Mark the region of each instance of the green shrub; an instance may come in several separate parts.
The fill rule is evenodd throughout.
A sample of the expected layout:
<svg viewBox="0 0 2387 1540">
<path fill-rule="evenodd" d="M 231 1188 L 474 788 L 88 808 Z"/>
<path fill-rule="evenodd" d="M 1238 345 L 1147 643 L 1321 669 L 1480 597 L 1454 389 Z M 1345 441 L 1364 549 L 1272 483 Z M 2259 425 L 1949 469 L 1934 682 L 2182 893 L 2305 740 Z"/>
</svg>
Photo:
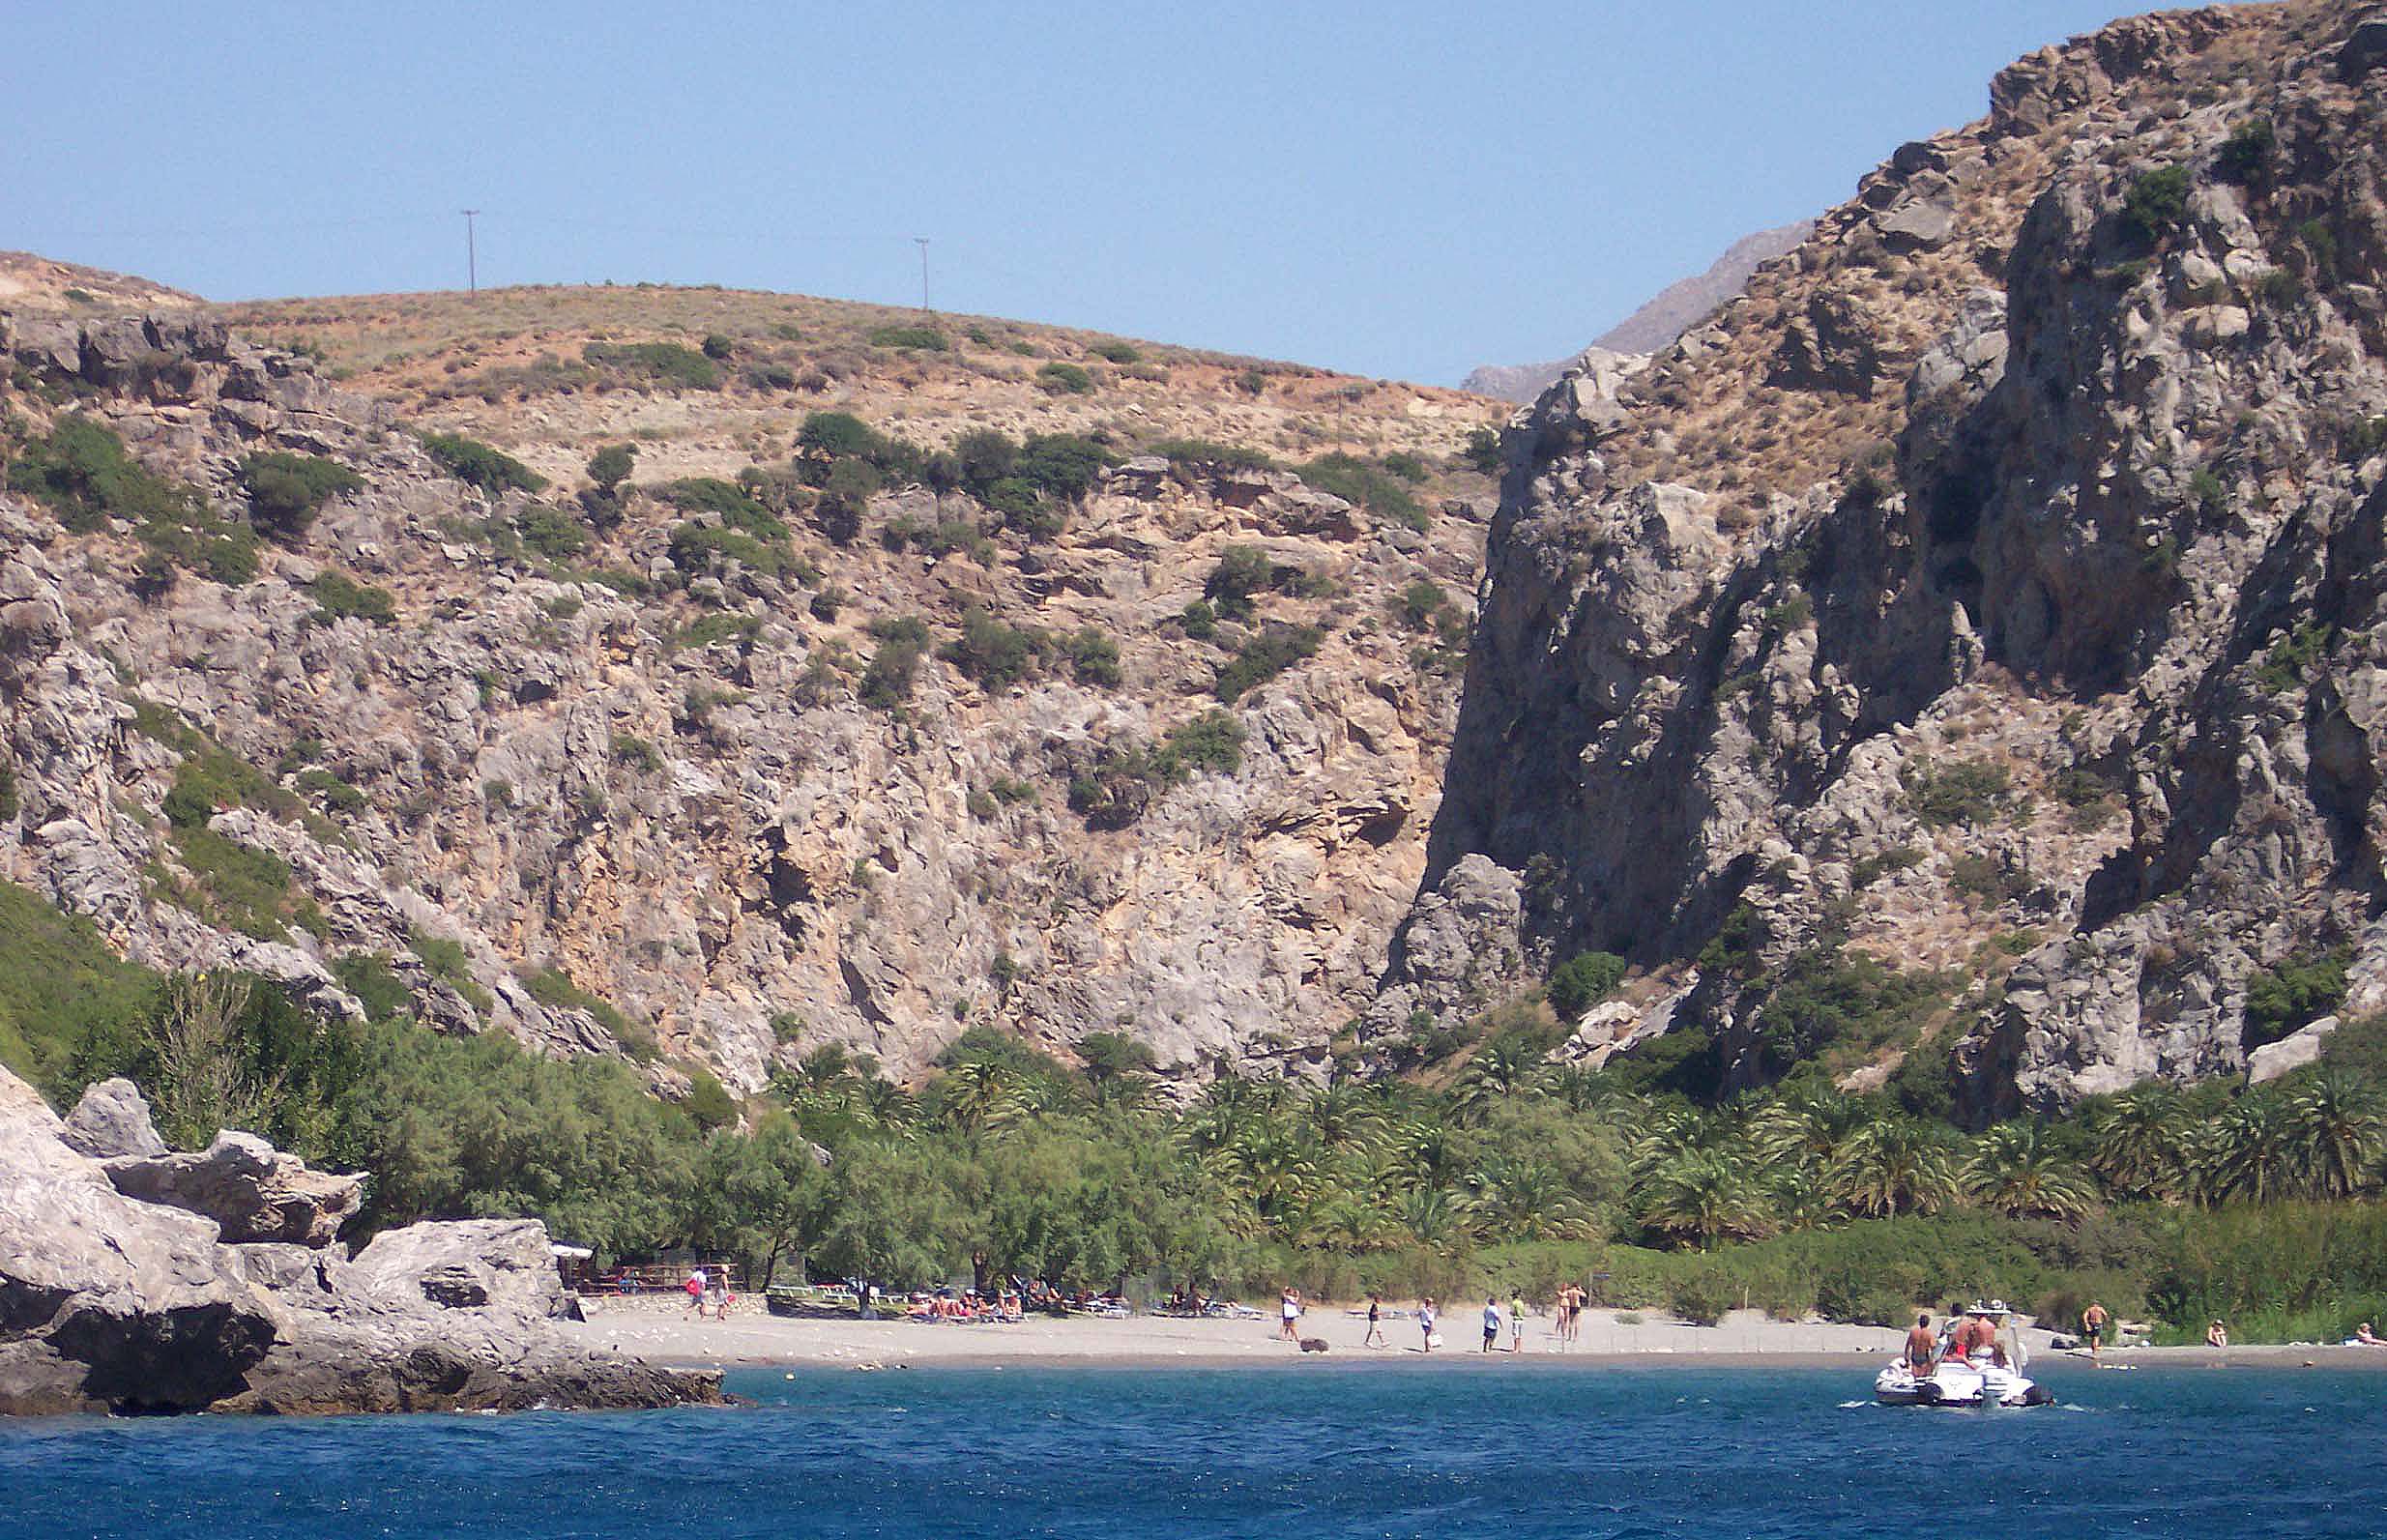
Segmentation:
<svg viewBox="0 0 2387 1540">
<path fill-rule="evenodd" d="M 14 762 L 0 758 L 0 823 L 12 822 L 18 816 L 21 806 Z"/>
<path fill-rule="evenodd" d="M 1171 730 L 1157 746 L 1132 738 L 1104 746 L 1091 763 L 1071 777 L 1066 803 L 1095 828 L 1121 828 L 1139 818 L 1155 796 L 1199 772 L 1232 773 L 1240 767 L 1243 730 L 1239 722 L 1224 711 L 1211 710 Z"/>
<path fill-rule="evenodd" d="M 742 614 L 720 612 L 701 616 L 674 633 L 669 643 L 675 649 L 708 647 L 725 642 L 750 644 L 759 633 L 762 624 L 759 617 Z"/>
<path fill-rule="evenodd" d="M 1681 1320 L 1700 1326 L 1715 1326 L 1738 1302 L 1738 1293 L 1722 1277 L 1703 1271 L 1687 1273 L 1672 1285 L 1667 1295 L 1668 1308 Z"/>
<path fill-rule="evenodd" d="M 1278 462 L 1265 452 L 1242 446 L 1233 446 L 1203 439 L 1170 439 L 1153 444 L 1149 450 L 1179 465 L 1234 470 L 1264 470 L 1276 468 Z"/>
<path fill-rule="evenodd" d="M 46 436 L 27 443 L 7 469 L 6 484 L 48 506 L 72 533 L 100 532 L 111 518 L 128 521 L 150 553 L 135 588 L 147 597 L 162 593 L 179 570 L 189 569 L 229 587 L 244 584 L 255 575 L 258 559 L 255 534 L 247 521 L 227 519 L 189 487 L 154 475 L 131 458 L 113 430 L 78 413 L 60 420 Z"/>
<path fill-rule="evenodd" d="M 365 484 L 362 477 L 335 461 L 320 456 L 260 451 L 241 460 L 237 476 L 250 500 L 250 518 L 264 534 L 292 540 L 305 535 L 322 507 L 334 498 L 358 493 Z"/>
<path fill-rule="evenodd" d="M 544 505 L 534 505 L 523 511 L 515 520 L 515 529 L 526 549 L 550 562 L 565 562 L 585 553 L 591 543 L 588 534 L 573 516 L 558 508 Z"/>
<path fill-rule="evenodd" d="M 1499 431 L 1489 427 L 1478 427 L 1470 431 L 1462 451 L 1462 459 L 1471 469 L 1486 476 L 1496 476 L 1500 473 L 1502 462 L 1502 446 Z"/>
<path fill-rule="evenodd" d="M 362 812 L 368 804 L 368 799 L 364 792 L 337 775 L 324 770 L 311 768 L 300 771 L 294 780 L 298 790 L 317 797 L 335 811 L 351 815 Z"/>
<path fill-rule="evenodd" d="M 1239 720 L 1228 712 L 1212 708 L 1170 729 L 1164 737 L 1163 757 L 1167 770 L 1232 774 L 1240 769 L 1245 732 Z"/>
<path fill-rule="evenodd" d="M 1772 986 L 1753 1021 L 1765 1070 L 1777 1078 L 1807 1062 L 1822 1060 L 1830 1070 L 1870 1059 L 1877 1051 L 1916 1034 L 1948 996 L 1948 983 L 1934 973 L 1894 971 L 1866 954 L 1826 945 L 1809 947 L 1793 955 L 1773 977 L 1758 980 Z"/>
<path fill-rule="evenodd" d="M 1296 472 L 1305 484 L 1350 502 L 1380 517 L 1421 532 L 1430 525 L 1427 510 L 1400 477 L 1350 454 L 1338 450 L 1299 466 Z"/>
<path fill-rule="evenodd" d="M 587 462 L 586 471 L 591 481 L 600 490 L 611 493 L 631 475 L 638 450 L 638 446 L 629 442 L 602 447 Z"/>
<path fill-rule="evenodd" d="M 583 348 L 583 361 L 593 365 L 613 367 L 625 374 L 642 375 L 678 388 L 708 391 L 720 389 L 721 372 L 713 356 L 675 343 L 656 341 L 626 344 L 591 343 Z"/>
<path fill-rule="evenodd" d="M 916 617 L 892 617 L 874 622 L 869 630 L 879 643 L 858 684 L 857 696 L 864 704 L 883 710 L 894 711 L 910 699 L 919 662 L 927 650 L 930 635 L 926 623 Z"/>
<path fill-rule="evenodd" d="M 809 614 L 824 622 L 833 623 L 850 596 L 842 587 L 829 582 L 812 595 L 808 604 Z"/>
<path fill-rule="evenodd" d="M 1911 763 L 1900 772 L 1914 816 L 1928 827 L 1937 828 L 1961 823 L 1977 824 L 1990 820 L 2003 809 L 2011 775 L 2005 767 L 1978 760 L 1935 766 L 1928 762 Z"/>
<path fill-rule="evenodd" d="M 655 773 L 663 768 L 663 758 L 653 743 L 639 736 L 628 734 L 615 734 L 610 742 L 611 756 L 616 763 L 640 773 Z"/>
<path fill-rule="evenodd" d="M 0 1062 L 44 1090 L 62 1106 L 80 1090 L 83 1081 L 71 1072 L 72 1060 L 88 1043 L 135 1035 L 157 1006 L 160 981 L 148 972 L 118 959 L 90 919 L 65 914 L 25 887 L 0 882 Z"/>
<path fill-rule="evenodd" d="M 1078 502 L 1093 487 L 1106 468 L 1115 463 L 1115 456 L 1103 446 L 1088 438 L 1072 434 L 1033 435 L 1021 447 L 1012 474 L 1047 496 L 1065 502 Z"/>
<path fill-rule="evenodd" d="M 868 333 L 867 340 L 874 347 L 925 351 L 946 351 L 948 341 L 941 332 L 930 326 L 916 324 L 897 324 L 878 327 Z"/>
<path fill-rule="evenodd" d="M 1111 363 L 1123 365 L 1135 363 L 1141 361 L 1142 355 L 1135 347 L 1122 341 L 1106 340 L 1090 345 L 1087 350 L 1092 355 L 1102 358 Z"/>
<path fill-rule="evenodd" d="M 1118 643 L 1107 634 L 1092 626 L 1086 626 L 1063 639 L 1062 646 L 1078 683 L 1100 688 L 1118 688 L 1122 679 Z"/>
<path fill-rule="evenodd" d="M 2353 959 L 2350 948 L 2341 947 L 2323 952 L 2304 952 L 2285 959 L 2274 967 L 2248 975 L 2244 1015 L 2244 1046 L 2249 1050 L 2282 1039 L 2316 1018 L 2333 1012 L 2347 993 L 2346 969 Z"/>
<path fill-rule="evenodd" d="M 1414 453 L 1405 450 L 1397 450 L 1383 454 L 1380 461 L 1384 471 L 1404 481 L 1419 485 L 1429 480 L 1432 473 L 1423 460 Z"/>
<path fill-rule="evenodd" d="M 1008 626 L 981 606 L 971 606 L 964 611 L 959 635 L 940 649 L 939 655 L 989 690 L 1003 689 L 1033 674 L 1052 642 L 1042 630 Z"/>
<path fill-rule="evenodd" d="M 2268 117 L 2254 117 L 2238 124 L 2217 153 L 2214 172 L 2223 180 L 2241 185 L 2256 185 L 2268 180 L 2269 165 L 2276 144 L 2276 135 L 2272 122 Z"/>
<path fill-rule="evenodd" d="M 535 493 L 545 489 L 545 479 L 512 457 L 486 444 L 459 435 L 434 433 L 423 435 L 422 445 L 432 459 L 453 478 L 492 495 L 514 489 Z"/>
<path fill-rule="evenodd" d="M 1219 669 L 1213 690 L 1220 700 L 1231 704 L 1252 689 L 1317 654 L 1324 640 L 1324 630 L 1314 625 L 1271 625 L 1245 640 L 1233 659 Z"/>
<path fill-rule="evenodd" d="M 1094 382 L 1088 370 L 1077 364 L 1056 361 L 1046 363 L 1037 369 L 1035 377 L 1040 387 L 1053 393 L 1086 394 L 1093 392 Z"/>
<path fill-rule="evenodd" d="M 1198 599 L 1187 603 L 1180 615 L 1180 621 L 1187 637 L 1198 640 L 1209 640 L 1216 634 L 1218 612 L 1208 599 Z"/>
<path fill-rule="evenodd" d="M 342 619 L 359 619 L 383 626 L 396 623 L 395 598 L 389 590 L 357 582 L 335 569 L 324 569 L 308 587 L 318 606 L 308 618 L 309 625 L 328 625 Z"/>
<path fill-rule="evenodd" d="M 709 1071 L 699 1068 L 690 1075 L 690 1091 L 683 1106 L 701 1133 L 709 1134 L 738 1123 L 740 1116 L 737 1104 L 720 1081 Z"/>
<path fill-rule="evenodd" d="M 392 967 L 388 955 L 371 952 L 351 952 L 334 961 L 330 970 L 335 979 L 364 1006 L 368 1021 L 379 1023 L 412 1019 L 413 995 Z"/>
<path fill-rule="evenodd" d="M 2335 640 L 2335 627 L 2315 619 L 2302 623 L 2273 645 L 2255 673 L 2259 685 L 2269 693 L 2280 693 L 2301 686 L 2309 679 L 2311 668 L 2324 656 Z"/>
<path fill-rule="evenodd" d="M 2120 216 L 2124 225 L 2148 243 L 2158 242 L 2184 223 L 2193 179 L 2189 166 L 2175 165 L 2140 173 L 2134 179 L 2124 200 Z"/>
<path fill-rule="evenodd" d="M 1628 966 L 1624 958 L 1602 950 L 1578 954 L 1553 972 L 1546 984 L 1546 1000 L 1562 1021 L 1578 1020 L 1586 1011 L 1609 997 L 1622 981 Z"/>
</svg>

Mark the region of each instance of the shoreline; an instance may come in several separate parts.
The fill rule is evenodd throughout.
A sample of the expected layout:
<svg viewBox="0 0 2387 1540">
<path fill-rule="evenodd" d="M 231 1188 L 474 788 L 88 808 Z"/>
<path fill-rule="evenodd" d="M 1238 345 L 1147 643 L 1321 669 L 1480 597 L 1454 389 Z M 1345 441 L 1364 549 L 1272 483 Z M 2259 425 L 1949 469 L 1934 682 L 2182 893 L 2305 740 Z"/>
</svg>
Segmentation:
<svg viewBox="0 0 2387 1540">
<path fill-rule="evenodd" d="M 1482 1352 L 1472 1311 L 1461 1317 L 1462 1336 L 1444 1315 L 1444 1347 L 1421 1353 L 1413 1321 L 1385 1322 L 1386 1348 L 1362 1347 L 1365 1319 L 1316 1308 L 1301 1322 L 1300 1333 L 1328 1343 L 1325 1353 L 1304 1353 L 1273 1334 L 1274 1322 L 1138 1317 L 1120 1320 L 1033 1317 L 1014 1325 L 774 1317 L 761 1312 L 734 1313 L 728 1322 L 687 1320 L 682 1311 L 588 1301 L 589 1320 L 564 1325 L 574 1340 L 661 1366 L 732 1369 L 1049 1368 L 1258 1367 L 1279 1364 L 1390 1365 L 1533 1369 L 1682 1365 L 1862 1368 L 1886 1362 L 1902 1346 L 1903 1333 L 1887 1328 L 1771 1321 L 1759 1312 L 1732 1312 L 1717 1326 L 1700 1326 L 1658 1316 L 1623 1322 L 1614 1311 L 1586 1313 L 1581 1342 L 1561 1348 L 1548 1317 L 1528 1318 L 1522 1351 L 1510 1353 L 1505 1331 L 1495 1352 Z M 2218 1350 L 2198 1346 L 2107 1349 L 2106 1366 L 2373 1366 L 2387 1371 L 2387 1351 L 2337 1346 L 2249 1345 Z M 2090 1366 L 2085 1352 L 2051 1349 L 2046 1332 L 2028 1327 L 2024 1341 L 2034 1365 Z"/>
</svg>

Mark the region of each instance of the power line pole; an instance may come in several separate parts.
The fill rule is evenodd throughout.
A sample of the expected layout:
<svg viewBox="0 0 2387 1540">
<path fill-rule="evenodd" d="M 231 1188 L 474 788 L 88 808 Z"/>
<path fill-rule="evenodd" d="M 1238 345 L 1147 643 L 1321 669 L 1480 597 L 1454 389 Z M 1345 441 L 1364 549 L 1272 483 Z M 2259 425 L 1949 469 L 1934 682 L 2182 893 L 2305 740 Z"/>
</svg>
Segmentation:
<svg viewBox="0 0 2387 1540">
<path fill-rule="evenodd" d="M 468 282 L 470 294 L 477 296 L 477 246 L 475 219 L 480 211 L 477 209 L 465 209 L 460 211 L 467 221 L 468 235 Z"/>
<path fill-rule="evenodd" d="M 929 260 L 928 255 L 929 238 L 921 237 L 915 237 L 916 244 L 918 245 L 921 264 L 921 308 L 923 312 L 931 312 L 929 282 Z"/>
</svg>

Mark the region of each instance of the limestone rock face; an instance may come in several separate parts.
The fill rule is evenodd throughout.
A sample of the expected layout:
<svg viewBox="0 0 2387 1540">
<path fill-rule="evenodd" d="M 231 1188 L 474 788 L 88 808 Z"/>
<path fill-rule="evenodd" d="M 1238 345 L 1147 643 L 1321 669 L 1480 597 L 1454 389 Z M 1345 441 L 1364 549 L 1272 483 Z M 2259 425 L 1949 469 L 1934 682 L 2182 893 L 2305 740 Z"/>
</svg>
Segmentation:
<svg viewBox="0 0 2387 1540">
<path fill-rule="evenodd" d="M 153 1158 L 167 1154 L 167 1148 L 155 1129 L 148 1103 L 132 1081 L 120 1077 L 88 1086 L 63 1125 L 62 1138 L 79 1153 L 103 1160 L 121 1156 Z"/>
<path fill-rule="evenodd" d="M 110 1169 L 68 1143 L 65 1126 L 25 1083 L 0 1070 L 0 1414 L 214 1410 L 337 1411 L 668 1405 L 719 1399 L 716 1378 L 655 1369 L 576 1347 L 548 1323 L 563 1298 L 543 1227 L 535 1222 L 425 1223 L 389 1234 L 350 1263 L 340 1245 L 222 1241 L 216 1221 L 182 1207 L 140 1201 L 118 1189 Z M 321 1177 L 266 1147 L 262 1166 L 286 1188 L 310 1191 L 355 1178 Z M 254 1151 L 233 1145 L 245 1166 Z"/>
<path fill-rule="evenodd" d="M 194 1153 L 124 1156 L 105 1163 L 109 1180 L 127 1197 L 186 1209 L 216 1220 L 225 1242 L 284 1242 L 316 1247 L 328 1244 L 363 1203 L 363 1177 L 314 1172 L 297 1157 L 276 1149 L 268 1141 L 247 1133 L 220 1131 L 206 1150 Z"/>
<path fill-rule="evenodd" d="M 306 361 L 250 345 L 215 323 L 162 315 L 77 324 L 0 315 L 0 382 L 34 380 L 115 430 L 140 462 L 241 514 L 240 459 L 255 450 L 330 454 L 366 481 L 323 508 L 304 538 L 262 546 L 256 577 L 235 588 L 185 571 L 161 594 L 143 589 L 141 545 L 122 529 L 72 532 L 38 499 L 0 490 L 0 760 L 13 770 L 16 808 L 0 827 L 0 875 L 93 920 L 114 946 L 150 967 L 256 973 L 327 1016 L 362 1011 L 334 976 L 343 958 L 386 958 L 416 1019 L 445 1032 L 504 1032 L 546 1054 L 664 1052 L 708 1065 L 742 1093 L 826 1043 L 873 1055 L 892 1075 L 916 1074 L 969 1025 L 1000 1026 L 1062 1055 L 1092 1031 L 1135 1031 L 1179 1081 L 1217 1070 L 1321 1075 L 1331 1032 L 1372 999 L 1392 930 L 1416 891 L 1458 698 L 1457 663 L 1480 564 L 1484 514 L 1461 499 L 1412 529 L 1274 469 L 1130 457 L 1094 483 L 1056 535 L 988 538 L 980 554 L 892 549 L 888 526 L 935 528 L 984 512 L 921 486 L 884 493 L 846 544 L 788 512 L 813 590 L 734 559 L 682 573 L 673 531 L 721 521 L 642 492 L 584 557 L 612 587 L 477 537 L 553 510 L 519 492 L 489 496 L 441 472 L 382 403 L 331 389 Z M 1183 773 L 1120 774 L 1098 811 L 1084 789 L 1217 709 L 1241 745 Z M 907 701 L 859 699 L 877 621 L 919 617 L 932 630 Z M 1030 677 L 979 679 L 946 654 L 971 612 L 1043 637 Z M 261 785 L 194 825 L 166 817 L 166 795 L 196 755 L 252 767 Z M 1198 637 L 1184 620 L 1231 547 L 1259 552 L 1279 578 Z M 216 900 L 209 859 L 251 863 L 287 891 L 273 915 L 231 916 Z M 1314 654 L 1221 702 L 1218 679 L 1246 648 L 1281 637 L 1314 637 Z M 397 623 L 327 615 L 312 585 L 330 575 L 389 592 Z M 1116 666 L 1066 660 L 1089 636 L 1117 649 Z M 7 406 L 49 423 L 65 410 L 21 392 Z"/>
<path fill-rule="evenodd" d="M 2380 850 L 2387 847 L 2387 490 L 2378 423 L 2387 421 L 2387 86 L 2368 8 L 2331 3 L 2169 13 L 2128 20 L 2032 56 L 1998 76 L 1987 120 L 1901 150 L 1734 302 L 1624 380 L 1595 416 L 1563 381 L 1513 423 L 1481 614 L 1425 880 L 1365 1034 L 1382 1042 L 1423 1009 L 1446 1024 L 1484 999 L 1449 962 L 1450 877 L 1487 860 L 1517 881 L 1513 931 L 1488 916 L 1474 967 L 1528 983 L 1579 949 L 1623 952 L 1654 980 L 1560 1050 L 1583 1061 L 1631 1033 L 1674 969 L 1699 958 L 1699 980 L 1667 1020 L 1710 1034 L 1727 1090 L 1770 1075 L 1753 1021 L 1788 962 L 1837 944 L 1945 978 L 1954 1029 L 1844 1066 L 1846 1084 L 1872 1086 L 1912 1052 L 1971 1118 L 2056 1108 L 2145 1080 L 2247 1072 L 2246 994 L 2260 972 L 2335 955 L 2347 971 L 2347 1012 L 2387 1006 Z M 2180 166 L 2190 185 L 2177 218 L 2150 227 L 2124 208 L 2139 177 Z M 2258 1051 L 2258 1074 L 2316 1052 L 2317 1031 Z"/>
</svg>

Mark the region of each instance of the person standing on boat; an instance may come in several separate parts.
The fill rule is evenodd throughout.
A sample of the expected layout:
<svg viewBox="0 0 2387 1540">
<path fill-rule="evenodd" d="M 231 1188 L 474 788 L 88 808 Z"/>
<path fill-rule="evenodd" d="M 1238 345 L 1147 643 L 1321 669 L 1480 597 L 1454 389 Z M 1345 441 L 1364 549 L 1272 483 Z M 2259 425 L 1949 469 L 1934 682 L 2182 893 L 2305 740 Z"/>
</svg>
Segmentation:
<svg viewBox="0 0 2387 1540">
<path fill-rule="evenodd" d="M 1932 1328 L 1929 1314 L 1921 1314 L 1907 1334 L 1906 1341 L 1906 1357 L 1910 1373 L 1919 1379 L 1932 1373 L 1937 1353 L 1937 1337 Z"/>
<path fill-rule="evenodd" d="M 2089 1350 L 2094 1364 L 2099 1358 L 2102 1341 L 2109 1319 L 2108 1314 L 2100 1303 L 2093 1301 L 2083 1311 L 2081 1319 L 2082 1336 Z"/>
</svg>

